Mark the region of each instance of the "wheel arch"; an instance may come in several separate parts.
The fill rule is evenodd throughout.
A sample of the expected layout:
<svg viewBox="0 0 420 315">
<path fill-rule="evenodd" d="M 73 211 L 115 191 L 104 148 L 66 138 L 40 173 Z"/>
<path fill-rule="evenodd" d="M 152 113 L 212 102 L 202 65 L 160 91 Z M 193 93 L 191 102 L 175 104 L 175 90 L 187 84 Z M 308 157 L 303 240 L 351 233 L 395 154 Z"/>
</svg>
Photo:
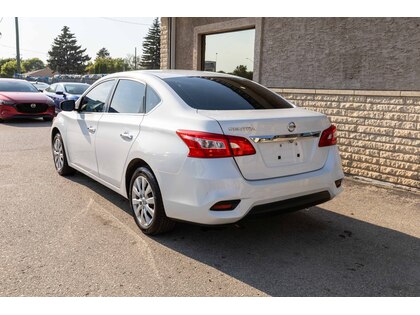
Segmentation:
<svg viewBox="0 0 420 315">
<path fill-rule="evenodd" d="M 129 163 L 126 169 L 125 174 L 124 185 L 125 183 L 125 192 L 127 195 L 127 199 L 129 195 L 129 189 L 131 178 L 138 167 L 146 167 L 152 172 L 157 182 L 157 180 L 156 176 L 151 167 L 147 162 L 140 158 L 133 158 Z"/>
</svg>

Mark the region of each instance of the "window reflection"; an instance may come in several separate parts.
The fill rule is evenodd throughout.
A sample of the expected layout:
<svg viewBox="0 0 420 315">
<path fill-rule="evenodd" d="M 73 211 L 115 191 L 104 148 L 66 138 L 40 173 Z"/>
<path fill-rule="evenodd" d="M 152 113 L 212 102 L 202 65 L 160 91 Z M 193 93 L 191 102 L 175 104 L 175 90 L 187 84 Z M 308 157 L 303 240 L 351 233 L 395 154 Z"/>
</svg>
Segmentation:
<svg viewBox="0 0 420 315">
<path fill-rule="evenodd" d="M 202 66 L 203 70 L 208 71 L 232 74 L 250 79 L 253 77 L 254 63 L 254 49 L 255 29 L 245 30 L 215 34 L 205 35 L 203 48 L 204 50 L 203 56 L 204 58 Z"/>
</svg>

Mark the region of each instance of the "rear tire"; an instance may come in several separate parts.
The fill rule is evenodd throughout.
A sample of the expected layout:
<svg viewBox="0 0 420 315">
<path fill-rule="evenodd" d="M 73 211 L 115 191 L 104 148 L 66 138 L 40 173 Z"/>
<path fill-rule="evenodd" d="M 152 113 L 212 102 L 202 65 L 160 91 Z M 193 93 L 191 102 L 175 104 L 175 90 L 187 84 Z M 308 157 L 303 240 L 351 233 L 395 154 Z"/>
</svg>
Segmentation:
<svg viewBox="0 0 420 315">
<path fill-rule="evenodd" d="M 63 141 L 60 133 L 57 133 L 54 137 L 52 145 L 52 149 L 54 164 L 57 171 L 61 176 L 73 175 L 76 171 L 68 165 L 68 163 L 65 150 Z"/>
<path fill-rule="evenodd" d="M 166 215 L 164 208 L 160 190 L 156 179 L 152 172 L 147 167 L 138 167 L 131 178 L 129 189 L 129 196 L 130 206 L 136 223 L 143 233 L 150 235 L 155 235 L 164 233 L 172 230 L 175 226 L 175 222 L 169 219 Z"/>
<path fill-rule="evenodd" d="M 46 121 L 51 121 L 54 119 L 51 117 L 43 117 L 43 120 Z"/>
</svg>

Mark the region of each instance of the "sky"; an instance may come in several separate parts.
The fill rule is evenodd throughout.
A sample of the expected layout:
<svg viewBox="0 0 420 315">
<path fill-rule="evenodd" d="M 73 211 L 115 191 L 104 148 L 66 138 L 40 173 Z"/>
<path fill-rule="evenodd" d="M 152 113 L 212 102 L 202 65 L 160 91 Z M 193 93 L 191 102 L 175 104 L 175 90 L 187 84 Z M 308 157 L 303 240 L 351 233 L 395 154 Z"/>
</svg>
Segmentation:
<svg viewBox="0 0 420 315">
<path fill-rule="evenodd" d="M 85 18 L 58 18 L 48 17 L 44 18 L 38 17 L 34 18 L 26 17 L 21 17 L 19 20 L 19 30 L 21 58 L 25 59 L 37 57 L 46 62 L 51 45 L 55 37 L 59 35 L 63 26 L 69 26 L 71 32 L 75 34 L 78 43 L 83 48 L 87 48 L 86 52 L 93 60 L 96 56 L 97 51 L 103 47 L 107 48 L 113 58 L 119 57 L 124 58 L 129 54 L 134 55 L 135 46 L 137 49 L 137 54 L 140 55 L 142 50 L 142 42 L 154 18 L 155 17 L 147 17 L 113 18 L 109 17 L 103 18 L 99 17 Z M 13 17 L 0 17 L 0 58 L 16 58 L 16 53 L 15 21 Z"/>
</svg>

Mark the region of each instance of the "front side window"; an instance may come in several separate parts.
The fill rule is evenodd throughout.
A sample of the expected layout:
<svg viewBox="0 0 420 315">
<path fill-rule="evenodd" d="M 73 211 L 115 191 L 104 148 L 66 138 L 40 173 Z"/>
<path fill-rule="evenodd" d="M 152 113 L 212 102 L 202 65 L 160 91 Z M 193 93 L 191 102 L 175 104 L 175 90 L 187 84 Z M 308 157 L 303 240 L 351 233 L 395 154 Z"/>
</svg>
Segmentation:
<svg viewBox="0 0 420 315">
<path fill-rule="evenodd" d="M 112 89 L 114 84 L 114 80 L 110 80 L 99 84 L 90 91 L 87 95 L 83 97 L 79 110 L 79 112 L 87 113 L 90 112 L 102 112 L 106 103 L 109 94 Z"/>
<path fill-rule="evenodd" d="M 228 77 L 216 76 L 206 77 L 175 77 L 163 79 L 183 100 L 186 104 L 195 109 L 204 110 L 252 110 L 293 108 L 292 105 L 275 93 L 249 80 L 235 77 Z"/>
<path fill-rule="evenodd" d="M 161 100 L 160 98 L 154 90 L 149 86 L 147 86 L 146 97 L 146 113 L 153 109 L 153 108 L 161 102 Z"/>
<path fill-rule="evenodd" d="M 120 80 L 117 86 L 111 103 L 109 109 L 109 113 L 139 113 L 143 111 L 143 107 L 145 92 L 145 85 L 139 82 L 134 81 L 130 80 Z"/>
</svg>

